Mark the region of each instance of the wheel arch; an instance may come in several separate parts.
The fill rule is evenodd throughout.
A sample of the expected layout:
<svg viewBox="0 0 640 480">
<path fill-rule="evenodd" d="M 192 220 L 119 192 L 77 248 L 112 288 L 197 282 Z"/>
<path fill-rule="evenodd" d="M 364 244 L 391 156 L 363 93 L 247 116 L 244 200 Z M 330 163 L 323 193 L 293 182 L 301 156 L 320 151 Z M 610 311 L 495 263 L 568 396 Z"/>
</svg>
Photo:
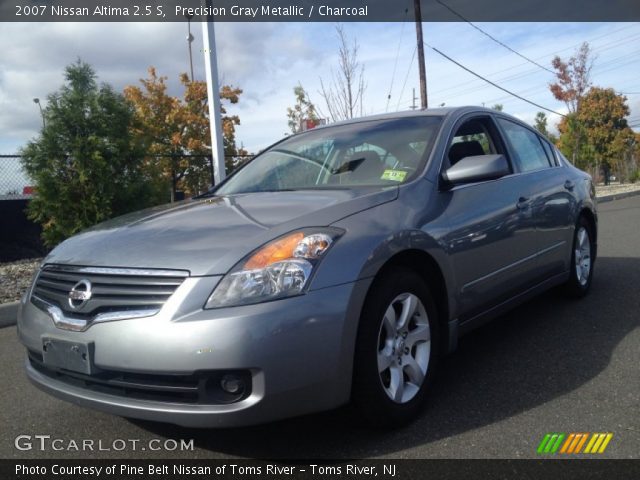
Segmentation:
<svg viewBox="0 0 640 480">
<path fill-rule="evenodd" d="M 375 275 L 375 278 L 379 278 L 387 272 L 395 268 L 407 268 L 417 273 L 425 282 L 429 288 L 436 304 L 436 309 L 438 313 L 438 319 L 440 327 L 440 352 L 447 352 L 453 349 L 457 339 L 450 339 L 450 335 L 457 335 L 456 329 L 450 329 L 450 318 L 449 293 L 443 270 L 433 256 L 423 250 L 415 249 L 406 249 L 395 254 L 386 261 L 379 269 Z"/>
</svg>

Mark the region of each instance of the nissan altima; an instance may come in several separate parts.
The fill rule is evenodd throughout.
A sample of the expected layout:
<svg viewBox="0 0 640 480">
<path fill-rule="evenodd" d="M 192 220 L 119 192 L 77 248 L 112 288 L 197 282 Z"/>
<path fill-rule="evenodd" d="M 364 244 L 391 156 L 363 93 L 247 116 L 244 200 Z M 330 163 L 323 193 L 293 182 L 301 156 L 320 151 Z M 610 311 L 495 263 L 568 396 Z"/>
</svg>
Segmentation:
<svg viewBox="0 0 640 480">
<path fill-rule="evenodd" d="M 558 287 L 572 297 L 582 297 L 590 290 L 596 257 L 597 215 L 592 178 L 569 163 L 555 146 L 528 125 L 503 113 L 482 108 L 466 107 L 383 115 L 338 123 L 290 136 L 268 148 L 202 197 L 130 214 L 102 223 L 63 242 L 46 257 L 20 305 L 18 332 L 27 351 L 26 370 L 29 379 L 44 391 L 80 405 L 120 415 L 197 427 L 248 425 L 330 409 L 349 403 L 372 425 L 399 425 L 419 415 L 441 356 L 454 350 L 460 335 L 549 288 Z"/>
</svg>

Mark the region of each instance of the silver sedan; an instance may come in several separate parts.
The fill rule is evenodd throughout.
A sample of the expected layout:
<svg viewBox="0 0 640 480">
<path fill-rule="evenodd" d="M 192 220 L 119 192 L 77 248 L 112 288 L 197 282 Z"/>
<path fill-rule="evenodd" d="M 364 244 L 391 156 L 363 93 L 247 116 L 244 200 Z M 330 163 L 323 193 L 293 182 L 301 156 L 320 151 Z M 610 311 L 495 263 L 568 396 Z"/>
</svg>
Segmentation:
<svg viewBox="0 0 640 480">
<path fill-rule="evenodd" d="M 418 415 L 431 386 L 439 356 L 454 351 L 459 337 L 489 319 L 551 287 L 560 287 L 571 296 L 584 296 L 590 289 L 596 255 L 597 213 L 591 177 L 571 165 L 554 145 L 527 125 L 503 113 L 481 108 L 465 107 L 371 117 L 323 127 L 289 137 L 272 146 L 203 197 L 131 214 L 109 221 L 65 241 L 48 255 L 21 304 L 18 326 L 20 338 L 27 350 L 26 371 L 33 384 L 57 397 L 114 414 L 199 427 L 247 425 L 334 408 L 351 402 L 367 423 L 398 426 Z"/>
</svg>

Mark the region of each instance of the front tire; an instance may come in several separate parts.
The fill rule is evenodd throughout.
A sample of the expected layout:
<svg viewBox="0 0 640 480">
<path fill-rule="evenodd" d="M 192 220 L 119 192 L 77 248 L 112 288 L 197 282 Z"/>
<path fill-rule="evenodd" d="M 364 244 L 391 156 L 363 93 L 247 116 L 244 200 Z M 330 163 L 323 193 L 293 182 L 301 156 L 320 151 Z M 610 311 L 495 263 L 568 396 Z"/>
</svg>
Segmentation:
<svg viewBox="0 0 640 480">
<path fill-rule="evenodd" d="M 564 287 L 564 291 L 568 296 L 576 298 L 584 297 L 589 291 L 591 285 L 593 273 L 595 257 L 595 246 L 593 229 L 585 217 L 581 215 L 575 227 L 570 270 L 571 270 L 570 277 Z"/>
<path fill-rule="evenodd" d="M 410 269 L 398 268 L 388 272 L 374 282 L 365 302 L 361 316 L 356 346 L 352 395 L 352 402 L 358 414 L 369 426 L 396 427 L 403 425 L 417 416 L 422 407 L 435 371 L 438 354 L 439 335 L 437 310 L 428 287 L 421 277 Z"/>
</svg>

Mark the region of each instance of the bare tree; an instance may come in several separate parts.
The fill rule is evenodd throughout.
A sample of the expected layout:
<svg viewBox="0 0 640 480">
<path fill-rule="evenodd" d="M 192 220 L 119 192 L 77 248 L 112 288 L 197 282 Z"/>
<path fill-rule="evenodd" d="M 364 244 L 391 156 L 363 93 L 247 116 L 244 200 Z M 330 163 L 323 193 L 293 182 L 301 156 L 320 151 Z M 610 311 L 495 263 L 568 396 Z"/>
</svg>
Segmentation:
<svg viewBox="0 0 640 480">
<path fill-rule="evenodd" d="M 582 101 L 591 86 L 590 74 L 595 60 L 588 43 L 584 42 L 572 57 L 566 62 L 557 56 L 553 58 L 552 65 L 556 72 L 556 82 L 549 84 L 550 91 L 556 99 L 564 102 L 568 109 L 569 113 L 558 126 L 561 133 L 570 132 L 569 136 L 572 140 L 572 145 L 567 148 L 568 156 L 575 165 L 578 160 L 578 155 L 584 142 L 584 128 L 578 118 Z"/>
<path fill-rule="evenodd" d="M 352 118 L 357 115 L 363 115 L 363 95 L 366 88 L 363 76 L 365 67 L 358 60 L 359 43 L 355 40 L 350 41 L 342 25 L 338 24 L 335 29 L 340 43 L 339 52 L 339 68 L 337 72 L 333 70 L 330 81 L 326 83 L 320 78 L 321 89 L 319 93 L 324 100 L 331 121 L 338 121 Z"/>
<path fill-rule="evenodd" d="M 584 42 L 573 56 L 566 62 L 557 56 L 553 58 L 552 63 L 553 67 L 556 71 L 556 82 L 549 85 L 550 90 L 556 99 L 565 103 L 570 113 L 576 113 L 579 109 L 581 101 L 591 85 L 590 75 L 594 61 L 594 57 L 592 54 L 588 43 Z"/>
</svg>

